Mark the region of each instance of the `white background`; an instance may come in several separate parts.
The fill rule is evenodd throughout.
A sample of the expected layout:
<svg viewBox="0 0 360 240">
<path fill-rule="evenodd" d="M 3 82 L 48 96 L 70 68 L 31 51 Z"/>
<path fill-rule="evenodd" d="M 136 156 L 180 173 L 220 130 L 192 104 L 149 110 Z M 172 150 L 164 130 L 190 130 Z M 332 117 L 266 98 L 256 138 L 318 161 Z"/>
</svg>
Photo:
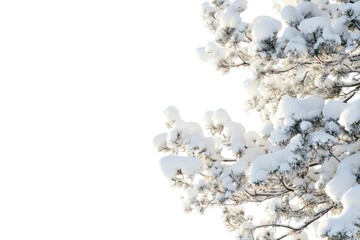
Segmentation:
<svg viewBox="0 0 360 240">
<path fill-rule="evenodd" d="M 159 156 L 152 145 L 153 136 L 165 130 L 161 117 L 162 111 L 169 105 L 177 105 L 186 121 L 200 120 L 204 111 L 225 107 L 235 119 L 244 123 L 251 122 L 242 111 L 241 81 L 248 76 L 240 72 L 235 76 L 223 76 L 196 58 L 195 49 L 204 45 L 211 40 L 200 18 L 200 6 L 202 2 L 190 0 L 178 1 L 155 0 L 151 1 L 79 0 L 52 1 L 48 0 L 1 1 L 0 70 L 1 137 L 0 148 L 0 239 L 161 239 L 233 239 L 223 228 L 220 218 L 214 213 L 207 216 L 185 215 L 176 191 L 169 187 L 167 180 L 162 176 L 158 163 Z M 258 15 L 269 10 L 270 0 L 250 0 L 250 9 Z"/>
</svg>

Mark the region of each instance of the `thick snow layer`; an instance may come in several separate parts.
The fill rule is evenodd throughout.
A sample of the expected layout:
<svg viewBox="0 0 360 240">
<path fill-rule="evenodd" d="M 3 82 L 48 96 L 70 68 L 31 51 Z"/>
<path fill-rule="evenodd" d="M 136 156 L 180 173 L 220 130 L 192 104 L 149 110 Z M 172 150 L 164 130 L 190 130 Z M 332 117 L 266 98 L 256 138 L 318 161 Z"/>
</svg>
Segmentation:
<svg viewBox="0 0 360 240">
<path fill-rule="evenodd" d="M 360 2 L 357 2 L 353 4 L 352 3 L 351 7 L 354 12 L 354 16 L 359 16 L 360 12 Z"/>
<path fill-rule="evenodd" d="M 205 2 L 201 5 L 202 11 L 206 14 L 208 14 L 216 12 L 216 8 L 211 6 L 209 2 Z"/>
<path fill-rule="evenodd" d="M 167 142 L 175 142 L 180 135 L 181 133 L 182 135 L 182 129 L 185 124 L 185 122 L 181 120 L 180 120 L 176 122 L 171 130 L 168 132 L 167 137 Z"/>
<path fill-rule="evenodd" d="M 341 101 L 333 100 L 329 100 L 325 105 L 324 109 L 323 110 L 323 115 L 325 118 L 332 119 L 336 120 L 339 119 L 340 115 L 343 111 L 345 108 L 347 104 Z"/>
<path fill-rule="evenodd" d="M 181 119 L 181 118 L 179 114 L 179 112 L 177 108 L 173 106 L 171 106 L 167 107 L 164 111 L 163 114 L 165 118 L 165 121 L 168 123 L 172 123 L 176 121 Z"/>
<path fill-rule="evenodd" d="M 348 22 L 347 16 L 342 16 L 338 18 L 333 26 L 334 31 L 338 34 L 340 35 L 349 36 L 349 32 L 347 27 L 347 20 Z"/>
<path fill-rule="evenodd" d="M 206 147 L 208 154 L 209 152 L 209 154 L 214 152 L 218 150 L 217 145 L 216 147 L 216 143 L 214 139 L 210 137 L 206 137 L 208 138 L 204 138 L 204 143 L 205 143 L 203 147 L 199 143 L 199 148 L 202 149 L 202 148 L 205 149 Z"/>
<path fill-rule="evenodd" d="M 203 135 L 203 131 L 200 125 L 196 122 L 187 122 L 183 127 L 183 131 L 188 134 L 190 135 L 195 134 Z"/>
<path fill-rule="evenodd" d="M 343 239 L 348 239 L 352 236 L 358 231 L 358 227 L 357 226 L 355 226 L 360 224 L 360 218 L 359 220 L 360 212 L 360 208 L 358 207 L 353 207 L 355 208 L 345 210 L 340 214 L 336 216 L 330 217 L 320 222 L 317 231 L 318 236 L 329 235 L 327 236 L 333 237 L 337 236 L 342 235 Z"/>
<path fill-rule="evenodd" d="M 183 135 L 190 135 L 197 134 L 202 135 L 202 129 L 200 125 L 198 123 L 194 122 L 186 122 L 181 120 L 176 122 L 175 123 L 173 128 L 176 129 L 180 130 Z"/>
<path fill-rule="evenodd" d="M 219 59 L 224 58 L 226 55 L 226 49 L 222 48 L 218 46 L 214 43 L 213 42 L 209 42 L 206 46 L 205 51 L 208 54 L 205 56 L 203 55 L 202 58 L 205 58 L 211 61 L 209 62 L 214 65 L 217 66 Z M 202 54 L 204 53 L 202 52 L 199 53 Z"/>
<path fill-rule="evenodd" d="M 350 131 L 351 129 L 351 125 L 360 121 L 360 99 L 349 104 L 346 105 L 348 105 L 345 109 L 341 114 L 339 119 L 339 123 L 344 126 L 347 131 Z"/>
<path fill-rule="evenodd" d="M 310 2 L 301 2 L 296 6 L 296 10 L 304 16 L 308 17 L 312 17 L 321 16 L 322 14 L 322 13 L 319 9 L 314 3 Z"/>
<path fill-rule="evenodd" d="M 230 168 L 232 171 L 236 176 L 240 175 L 244 173 L 248 167 L 248 161 L 245 160 L 245 159 L 241 159 L 237 161 L 237 162 L 230 166 Z"/>
<path fill-rule="evenodd" d="M 325 128 L 326 126 L 326 131 L 330 133 L 338 133 L 340 132 L 340 128 L 338 124 L 337 124 L 333 121 L 329 121 L 331 122 L 326 122 Z"/>
<path fill-rule="evenodd" d="M 246 133 L 244 137 L 245 137 L 245 139 L 247 147 L 256 147 L 256 142 L 257 144 L 260 140 L 260 136 L 254 131 L 250 131 Z"/>
<path fill-rule="evenodd" d="M 312 123 L 308 121 L 302 121 L 300 125 L 300 129 L 305 132 L 305 131 L 309 131 L 312 127 Z"/>
<path fill-rule="evenodd" d="M 223 131 L 223 135 L 227 137 L 231 137 L 234 134 L 238 134 L 242 136 L 243 136 L 245 132 L 245 129 L 243 125 L 239 123 L 235 122 L 231 120 L 229 120 L 225 122 Z"/>
<path fill-rule="evenodd" d="M 264 123 L 260 133 L 261 135 L 261 137 L 266 137 L 270 136 L 273 131 L 274 131 L 274 127 L 272 123 L 268 121 L 269 122 Z"/>
<path fill-rule="evenodd" d="M 214 125 L 213 118 L 212 119 L 214 112 L 215 111 L 209 111 L 205 113 L 204 116 L 204 123 L 205 127 L 209 127 Z"/>
<path fill-rule="evenodd" d="M 236 28 L 241 22 L 241 17 L 235 12 L 227 12 L 222 15 L 220 19 L 220 26 L 223 27 L 227 27 Z"/>
<path fill-rule="evenodd" d="M 187 148 L 192 149 L 190 148 L 198 147 L 200 143 L 204 138 L 201 126 L 197 123 L 193 122 L 186 122 L 182 120 L 177 120 L 173 125 L 172 129 L 168 132 L 167 139 L 167 146 L 170 147 L 175 147 L 177 144 L 177 142 L 185 144 L 187 144 Z"/>
<path fill-rule="evenodd" d="M 292 118 L 296 120 L 305 119 L 310 118 L 316 116 L 317 113 L 323 109 L 324 105 L 324 101 L 323 99 L 319 97 L 309 96 L 303 99 L 297 99 L 287 96 L 283 96 L 280 101 L 278 109 L 276 115 L 278 119 L 281 119 Z"/>
<path fill-rule="evenodd" d="M 243 81 L 243 85 L 242 85 L 244 92 L 246 98 L 250 99 L 257 95 L 258 93 L 258 89 L 256 84 L 250 79 L 245 79 L 247 80 Z M 257 67 L 252 65 L 254 64 L 253 62 L 251 67 L 252 67 L 256 68 Z"/>
<path fill-rule="evenodd" d="M 281 22 L 271 17 L 267 16 L 257 16 L 253 21 L 253 23 L 252 36 L 255 41 L 259 41 L 267 39 L 272 37 L 278 33 L 281 29 Z"/>
<path fill-rule="evenodd" d="M 341 145 L 337 146 L 334 150 L 334 154 L 339 156 L 345 153 L 348 155 L 350 155 L 360 151 L 360 142 L 356 142 L 354 143 L 345 145 Z"/>
<path fill-rule="evenodd" d="M 245 149 L 243 154 L 241 158 L 237 160 L 234 164 L 229 167 L 232 172 L 237 176 L 245 173 L 249 166 L 249 163 L 253 162 L 258 156 L 265 154 L 265 152 L 263 148 L 259 148 L 253 147 L 254 148 L 249 148 Z"/>
<path fill-rule="evenodd" d="M 301 35 L 301 32 L 299 31 L 295 28 L 291 27 L 286 27 L 281 37 L 283 40 L 288 41 L 293 38 L 299 35 Z"/>
<path fill-rule="evenodd" d="M 234 140 L 232 137 L 231 139 L 231 150 L 233 154 L 235 154 L 240 153 L 245 151 L 245 146 L 243 142 L 244 141 L 238 140 Z M 232 135 L 235 136 L 237 135 Z"/>
<path fill-rule="evenodd" d="M 189 176 L 191 176 L 198 172 L 202 169 L 202 162 L 200 159 L 192 157 L 182 156 L 166 156 L 162 158 L 161 157 L 160 162 L 161 168 L 163 172 L 163 173 L 166 177 L 171 178 L 175 176 L 181 171 L 182 174 Z"/>
<path fill-rule="evenodd" d="M 308 34 L 316 32 L 317 30 L 326 28 L 330 26 L 330 22 L 329 22 L 328 18 L 322 17 L 311 17 L 313 18 L 309 18 L 302 21 L 301 22 L 299 26 L 299 30 L 305 33 L 309 33 Z"/>
<path fill-rule="evenodd" d="M 246 1 L 248 0 L 237 0 L 233 1 L 231 5 L 229 6 L 233 9 L 238 12 L 244 12 L 242 11 L 246 10 L 248 2 Z"/>
<path fill-rule="evenodd" d="M 329 197 L 335 201 L 340 201 L 346 191 L 357 184 L 355 174 L 359 173 L 360 165 L 360 152 L 354 154 L 343 159 L 338 166 L 335 176 L 330 180 L 326 186 L 325 190 Z"/>
<path fill-rule="evenodd" d="M 324 162 L 321 167 L 320 172 L 319 179 L 315 184 L 315 188 L 317 189 L 321 188 L 321 189 L 325 187 L 325 186 L 331 178 L 336 171 L 336 169 L 338 165 L 338 161 L 334 158 L 333 157 L 326 161 Z"/>
<path fill-rule="evenodd" d="M 153 142 L 154 146 L 159 150 L 164 147 L 166 147 L 167 143 L 167 133 L 162 133 L 164 134 L 160 134 L 154 137 Z"/>
<path fill-rule="evenodd" d="M 298 35 L 298 36 L 291 38 L 287 45 L 285 49 L 285 53 L 296 53 L 300 55 L 305 55 L 308 53 L 308 49 L 307 48 L 305 39 L 302 36 Z"/>
<path fill-rule="evenodd" d="M 310 139 L 311 140 L 309 140 L 311 144 L 312 145 L 316 147 L 335 143 L 337 141 L 336 138 L 329 134 L 321 131 L 317 131 L 312 133 L 311 132 Z"/>
<path fill-rule="evenodd" d="M 340 44 L 341 42 L 341 40 L 339 36 L 337 35 L 332 27 L 328 26 L 323 29 L 323 33 L 322 35 L 325 40 L 332 41 L 336 43 L 336 44 Z"/>
<path fill-rule="evenodd" d="M 355 30 L 355 31 L 351 33 L 351 39 L 358 42 L 360 41 L 360 31 L 359 30 Z"/>
<path fill-rule="evenodd" d="M 196 51 L 197 55 L 201 61 L 206 62 L 209 60 L 209 55 L 205 48 L 206 47 L 199 47 L 201 48 L 197 48 Z"/>
<path fill-rule="evenodd" d="M 360 200 L 359 202 L 360 196 L 360 185 L 356 185 L 345 192 L 341 200 L 343 205 L 343 209 L 342 213 L 336 216 L 330 217 L 320 222 L 317 232 L 319 236 L 326 234 L 329 236 L 336 236 L 340 234 L 349 237 L 353 236 L 358 230 L 358 226 L 360 223 Z"/>
<path fill-rule="evenodd" d="M 360 207 L 360 185 L 356 185 L 347 191 L 342 198 L 341 202 L 342 202 L 344 209 L 349 209 L 352 207 Z M 360 218 L 360 215 L 359 216 Z"/>
<path fill-rule="evenodd" d="M 284 134 L 281 130 L 282 129 L 277 129 L 273 131 L 272 131 L 270 135 L 270 139 L 269 140 L 273 143 L 277 144 L 285 141 L 288 140 L 288 136 Z"/>
<path fill-rule="evenodd" d="M 257 157 L 251 166 L 251 175 L 250 180 L 249 178 L 250 183 L 255 183 L 265 181 L 269 173 L 278 169 L 282 167 L 282 165 L 286 165 L 285 168 L 288 167 L 287 161 L 289 156 L 290 152 L 288 149 L 284 149 L 275 152 Z"/>
<path fill-rule="evenodd" d="M 291 25 L 296 23 L 300 23 L 303 19 L 303 16 L 292 6 L 286 6 L 282 9 L 281 14 L 282 18 L 288 23 Z"/>
<path fill-rule="evenodd" d="M 230 117 L 226 110 L 225 110 L 221 108 L 217 110 L 213 113 L 212 119 L 215 126 L 222 125 L 224 125 L 229 119 L 230 121 Z"/>
<path fill-rule="evenodd" d="M 297 196 L 294 197 L 294 198 L 289 201 L 289 204 L 291 208 L 293 211 L 297 211 L 304 207 L 305 204 L 304 203 L 303 199 Z"/>
</svg>

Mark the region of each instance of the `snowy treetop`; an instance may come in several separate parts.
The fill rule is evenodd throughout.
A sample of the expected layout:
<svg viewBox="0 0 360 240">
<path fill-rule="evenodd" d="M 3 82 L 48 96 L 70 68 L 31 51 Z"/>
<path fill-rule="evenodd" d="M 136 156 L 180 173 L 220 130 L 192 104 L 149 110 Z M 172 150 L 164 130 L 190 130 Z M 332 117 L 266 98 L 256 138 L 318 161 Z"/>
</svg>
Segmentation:
<svg viewBox="0 0 360 240">
<path fill-rule="evenodd" d="M 167 131 L 155 137 L 154 144 L 158 151 L 167 155 L 160 160 L 163 172 L 173 185 L 184 190 L 184 210 L 203 213 L 207 208 L 215 206 L 222 208 L 224 222 L 228 229 L 235 232 L 239 240 L 270 239 L 360 239 L 360 99 L 356 100 L 360 87 L 360 0 L 279 0 L 274 3 L 279 12 L 278 16 L 258 16 L 251 22 L 247 22 L 242 15 L 247 8 L 247 0 L 212 0 L 202 5 L 204 22 L 214 36 L 214 40 L 198 50 L 202 60 L 210 63 L 223 72 L 230 73 L 235 68 L 245 68 L 253 73 L 252 78 L 244 81 L 243 86 L 247 94 L 246 108 L 260 113 L 263 126 L 259 132 L 247 131 L 242 124 L 233 120 L 226 110 L 220 109 L 206 112 L 202 124 L 183 120 L 175 107 L 168 107 L 164 112 Z M 254 216 L 249 209 L 254 204 L 265 212 L 263 216 Z"/>
<path fill-rule="evenodd" d="M 262 111 L 265 118 L 272 115 L 277 103 L 284 94 L 294 97 L 303 97 L 309 95 L 315 95 L 326 99 L 337 98 L 348 100 L 353 96 L 353 90 L 360 86 L 358 73 L 360 53 L 358 46 L 360 42 L 360 3 L 356 1 L 317 1 L 300 1 L 296 4 L 283 6 L 278 19 L 268 16 L 258 16 L 251 23 L 241 18 L 242 12 L 246 9 L 247 1 L 214 1 L 203 5 L 203 17 L 208 28 L 213 32 L 215 37 L 214 42 L 209 42 L 207 46 L 198 50 L 202 59 L 211 63 L 217 68 L 225 72 L 229 71 L 233 68 L 243 67 L 251 69 L 254 74 L 253 81 L 258 91 L 248 102 L 249 107 L 260 110 L 267 104 L 266 111 Z"/>
</svg>

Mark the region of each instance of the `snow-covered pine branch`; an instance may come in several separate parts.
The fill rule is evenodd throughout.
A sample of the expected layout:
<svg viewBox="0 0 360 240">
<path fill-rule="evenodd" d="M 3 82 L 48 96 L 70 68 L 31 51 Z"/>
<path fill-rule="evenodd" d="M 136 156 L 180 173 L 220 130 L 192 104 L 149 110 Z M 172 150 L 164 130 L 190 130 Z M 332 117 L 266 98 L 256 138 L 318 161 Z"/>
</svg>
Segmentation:
<svg viewBox="0 0 360 240">
<path fill-rule="evenodd" d="M 233 121 L 224 108 L 205 113 L 203 126 L 197 123 L 184 121 L 175 107 L 169 107 L 164 112 L 168 131 L 154 138 L 154 143 L 158 151 L 168 154 L 160 160 L 164 173 L 174 185 L 184 190 L 184 207 L 186 211 L 197 211 L 201 213 L 213 206 L 222 208 L 225 225 L 237 234 L 238 239 L 327 239 L 360 239 L 360 100 L 355 100 L 360 87 L 360 1 L 299 0 L 295 1 L 281 1 L 295 4 L 283 6 L 280 11 L 281 19 L 265 16 L 257 16 L 251 24 L 241 17 L 247 6 L 247 0 L 214 0 L 203 4 L 203 17 L 207 26 L 214 35 L 214 41 L 198 51 L 204 61 L 210 62 L 221 71 L 228 72 L 233 68 L 243 67 L 252 71 L 254 76 L 246 85 L 249 96 L 246 107 L 260 111 L 264 127 L 259 133 L 246 131 L 242 124 Z M 255 204 L 264 211 L 263 217 L 253 216 L 249 209 Z"/>
</svg>

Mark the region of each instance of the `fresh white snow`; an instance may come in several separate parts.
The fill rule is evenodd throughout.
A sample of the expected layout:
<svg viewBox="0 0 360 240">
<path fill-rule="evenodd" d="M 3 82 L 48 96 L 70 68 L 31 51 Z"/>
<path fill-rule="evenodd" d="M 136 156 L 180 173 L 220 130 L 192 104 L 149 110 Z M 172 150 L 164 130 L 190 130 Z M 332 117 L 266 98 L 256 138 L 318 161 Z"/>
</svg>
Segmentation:
<svg viewBox="0 0 360 240">
<path fill-rule="evenodd" d="M 164 175 L 169 178 L 175 177 L 178 173 L 183 174 L 187 176 L 191 176 L 201 170 L 202 166 L 202 163 L 200 159 L 192 157 L 182 156 L 175 156 L 170 155 L 172 156 L 166 156 L 161 158 L 160 161 L 161 168 L 163 172 Z"/>
</svg>

